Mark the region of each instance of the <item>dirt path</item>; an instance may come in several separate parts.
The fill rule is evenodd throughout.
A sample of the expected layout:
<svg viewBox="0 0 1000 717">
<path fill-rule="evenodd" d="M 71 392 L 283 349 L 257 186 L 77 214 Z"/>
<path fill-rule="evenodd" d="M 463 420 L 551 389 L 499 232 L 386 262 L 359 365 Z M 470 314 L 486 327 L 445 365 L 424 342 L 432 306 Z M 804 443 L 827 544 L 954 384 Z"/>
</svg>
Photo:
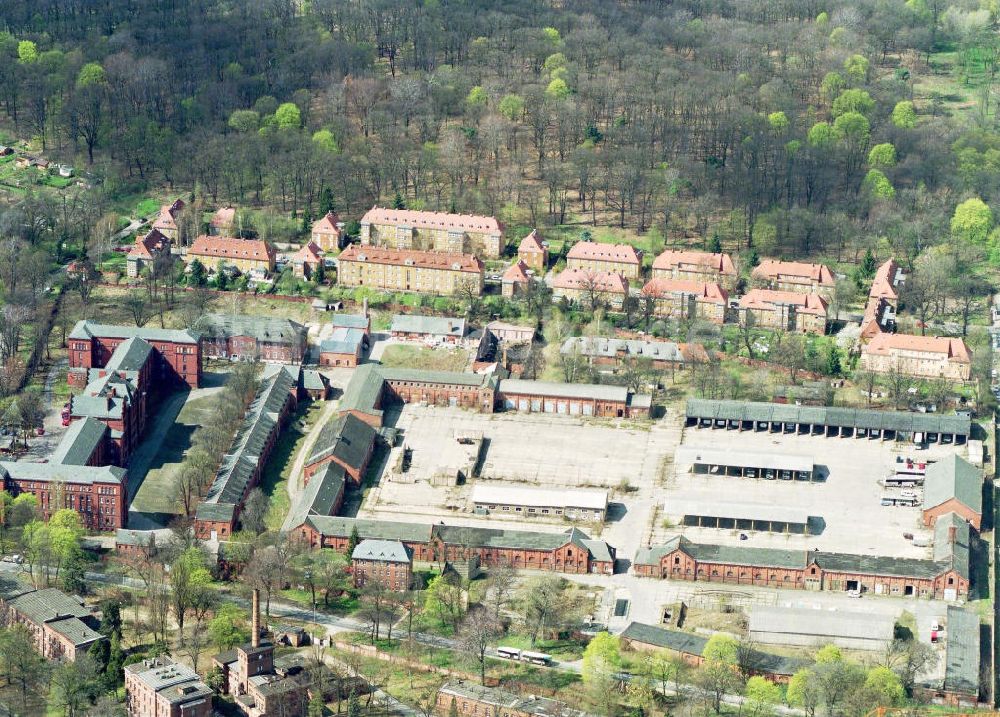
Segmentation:
<svg viewBox="0 0 1000 717">
<path fill-rule="evenodd" d="M 283 532 L 297 527 L 289 524 L 292 520 L 295 505 L 302 488 L 301 479 L 305 461 L 311 454 L 322 427 L 331 419 L 339 406 L 339 401 L 329 399 L 318 417 L 313 428 L 300 447 L 295 457 L 286 485 L 290 501 L 290 509 L 282 527 Z"/>
</svg>

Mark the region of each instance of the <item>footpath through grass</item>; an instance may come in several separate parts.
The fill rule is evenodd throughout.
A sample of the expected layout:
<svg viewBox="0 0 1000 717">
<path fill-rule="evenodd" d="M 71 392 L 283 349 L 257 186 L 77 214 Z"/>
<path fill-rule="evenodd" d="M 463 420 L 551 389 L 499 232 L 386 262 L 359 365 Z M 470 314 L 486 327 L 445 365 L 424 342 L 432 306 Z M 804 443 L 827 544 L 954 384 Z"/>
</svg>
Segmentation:
<svg viewBox="0 0 1000 717">
<path fill-rule="evenodd" d="M 266 523 L 268 530 L 279 531 L 291 507 L 291 502 L 288 491 L 288 484 L 295 456 L 313 427 L 323 404 L 319 402 L 300 403 L 285 429 L 280 435 L 273 451 L 263 470 L 260 487 L 269 500 Z"/>
</svg>

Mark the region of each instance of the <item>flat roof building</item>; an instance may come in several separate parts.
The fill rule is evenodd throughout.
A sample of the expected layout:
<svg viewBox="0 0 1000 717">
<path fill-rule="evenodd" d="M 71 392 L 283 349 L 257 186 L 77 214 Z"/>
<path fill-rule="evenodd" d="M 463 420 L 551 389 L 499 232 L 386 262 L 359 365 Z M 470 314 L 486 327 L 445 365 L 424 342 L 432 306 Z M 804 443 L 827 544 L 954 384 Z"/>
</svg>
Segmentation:
<svg viewBox="0 0 1000 717">
<path fill-rule="evenodd" d="M 212 690 L 203 682 L 195 671 L 185 665 L 175 662 L 167 656 L 161 656 L 125 666 L 126 709 L 129 717 L 209 717 L 213 714 L 212 705 Z"/>
<path fill-rule="evenodd" d="M 431 340 L 443 343 L 458 343 L 464 338 L 467 332 L 467 321 L 463 318 L 410 314 L 397 314 L 392 317 L 390 328 L 390 333 L 393 338 L 416 340 Z"/>
<path fill-rule="evenodd" d="M 665 514 L 680 516 L 682 523 L 686 526 L 733 530 L 742 530 L 806 535 L 817 532 L 822 527 L 822 519 L 803 510 L 771 504 L 738 503 L 714 500 L 710 501 L 672 500 L 665 504 Z"/>
<path fill-rule="evenodd" d="M 803 455 L 780 454 L 723 449 L 680 446 L 675 453 L 675 465 L 691 465 L 692 473 L 701 474 L 770 479 L 797 480 L 813 480 L 816 476 L 813 459 Z"/>
<path fill-rule="evenodd" d="M 771 644 L 809 647 L 830 644 L 847 649 L 881 651 L 893 641 L 895 618 L 885 613 L 754 605 L 749 609 L 748 630 L 750 639 L 759 644 Z"/>
<path fill-rule="evenodd" d="M 583 489 L 559 490 L 506 485 L 494 485 L 478 482 L 473 488 L 471 500 L 477 513 L 513 516 L 556 516 L 576 520 L 604 521 L 607 508 L 608 495 L 606 490 L 587 490 Z"/>
<path fill-rule="evenodd" d="M 453 705 L 459 715 L 503 715 L 503 717 L 588 717 L 587 713 L 569 707 L 564 703 L 546 697 L 530 696 L 521 696 L 498 689 L 461 681 L 444 683 L 438 691 L 436 701 L 436 714 L 446 715 L 450 713 Z"/>
</svg>

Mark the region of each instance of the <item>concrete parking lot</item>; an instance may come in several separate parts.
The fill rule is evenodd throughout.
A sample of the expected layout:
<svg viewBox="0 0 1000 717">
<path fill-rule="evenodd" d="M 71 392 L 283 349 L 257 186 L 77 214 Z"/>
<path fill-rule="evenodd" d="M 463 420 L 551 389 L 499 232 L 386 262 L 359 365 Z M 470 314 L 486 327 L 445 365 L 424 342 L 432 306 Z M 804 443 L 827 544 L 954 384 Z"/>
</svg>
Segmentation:
<svg viewBox="0 0 1000 717">
<path fill-rule="evenodd" d="M 921 524 L 919 507 L 881 506 L 880 499 L 884 489 L 877 482 L 891 471 L 897 456 L 940 457 L 955 449 L 950 446 L 938 446 L 926 451 L 915 451 L 911 445 L 901 443 L 754 432 L 718 431 L 687 428 L 684 434 L 683 446 L 760 452 L 808 456 L 829 475 L 823 481 L 813 482 L 756 479 L 691 473 L 689 464 L 675 465 L 666 492 L 664 516 L 678 525 L 681 517 L 672 511 L 672 505 L 695 502 L 709 506 L 720 499 L 746 507 L 749 515 L 757 508 L 788 508 L 821 518 L 820 533 L 813 535 L 794 535 L 727 529 L 684 527 L 683 532 L 691 540 L 759 547 L 818 549 L 828 551 L 921 558 L 930 556 L 930 548 L 914 546 L 903 534 L 929 538 L 932 533 Z M 657 529 L 661 537 L 679 530 L 661 524 Z M 740 540 L 741 532 L 749 539 Z"/>
</svg>

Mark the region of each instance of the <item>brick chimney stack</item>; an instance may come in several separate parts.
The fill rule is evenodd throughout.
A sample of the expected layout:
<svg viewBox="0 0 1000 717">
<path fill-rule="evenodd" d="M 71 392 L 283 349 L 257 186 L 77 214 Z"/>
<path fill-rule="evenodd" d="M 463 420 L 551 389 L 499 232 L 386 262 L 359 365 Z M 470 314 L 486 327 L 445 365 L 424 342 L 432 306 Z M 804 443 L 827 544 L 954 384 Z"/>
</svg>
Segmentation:
<svg viewBox="0 0 1000 717">
<path fill-rule="evenodd" d="M 254 649 L 260 646 L 260 629 L 259 590 L 255 588 L 252 592 L 252 633 L 251 644 Z"/>
<path fill-rule="evenodd" d="M 950 526 L 948 529 L 948 540 L 950 545 L 954 546 L 956 541 L 957 531 L 956 526 Z"/>
</svg>

